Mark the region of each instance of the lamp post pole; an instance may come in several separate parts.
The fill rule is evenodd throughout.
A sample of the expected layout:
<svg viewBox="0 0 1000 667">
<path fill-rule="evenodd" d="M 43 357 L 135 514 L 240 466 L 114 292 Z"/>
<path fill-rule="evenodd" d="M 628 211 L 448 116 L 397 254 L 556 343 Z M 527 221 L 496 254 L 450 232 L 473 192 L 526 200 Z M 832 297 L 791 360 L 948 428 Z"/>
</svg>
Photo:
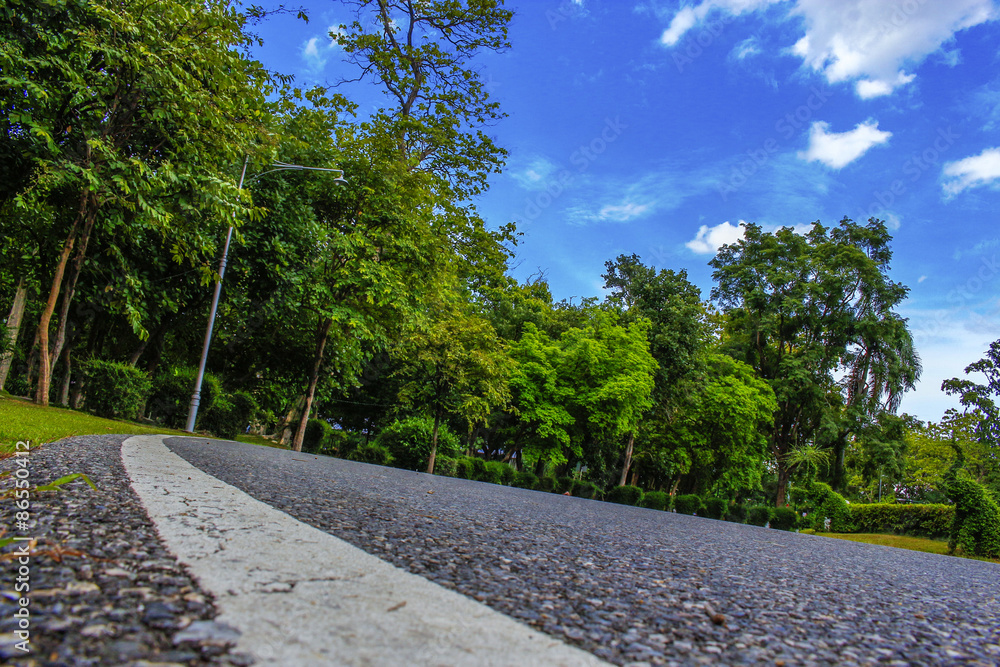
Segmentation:
<svg viewBox="0 0 1000 667">
<path fill-rule="evenodd" d="M 219 266 L 219 280 L 216 282 L 198 371 L 195 386 L 191 397 L 185 431 L 193 433 L 200 403 L 200 396 L 218 305 L 223 281 L 228 260 L 228 252 L 234 228 L 231 224 L 228 229 Z M 342 185 L 347 183 L 342 170 L 317 167 L 310 167 L 280 162 L 275 162 L 270 165 L 272 169 L 258 174 L 250 179 L 252 181 L 264 175 L 279 171 L 296 170 L 335 172 L 339 175 L 334 179 L 334 183 Z M 238 189 L 242 190 L 247 167 L 248 158 L 244 163 L 242 170 Z"/>
</svg>

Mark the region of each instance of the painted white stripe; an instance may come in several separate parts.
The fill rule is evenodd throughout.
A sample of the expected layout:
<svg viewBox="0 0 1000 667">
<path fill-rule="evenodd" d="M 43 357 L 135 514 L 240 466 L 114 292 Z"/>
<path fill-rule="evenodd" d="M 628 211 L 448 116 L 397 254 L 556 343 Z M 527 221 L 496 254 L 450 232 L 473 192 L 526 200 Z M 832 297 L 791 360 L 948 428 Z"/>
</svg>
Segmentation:
<svg viewBox="0 0 1000 667">
<path fill-rule="evenodd" d="M 234 650 L 252 655 L 260 665 L 304 666 L 323 665 L 529 666 L 533 665 L 594 666 L 608 664 L 585 652 L 536 631 L 470 599 L 393 566 L 261 502 L 203 472 L 168 450 L 160 436 L 135 436 L 123 442 L 122 457 L 131 480 L 167 548 L 215 598 L 220 613 L 216 620 L 237 628 L 243 634 Z"/>
</svg>

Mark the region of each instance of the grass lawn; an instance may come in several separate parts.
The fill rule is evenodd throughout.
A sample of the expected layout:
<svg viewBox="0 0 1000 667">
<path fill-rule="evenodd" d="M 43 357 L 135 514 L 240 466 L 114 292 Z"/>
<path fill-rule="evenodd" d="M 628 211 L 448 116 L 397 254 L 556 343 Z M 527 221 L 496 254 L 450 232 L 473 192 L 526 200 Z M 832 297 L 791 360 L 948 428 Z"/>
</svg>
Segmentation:
<svg viewBox="0 0 1000 667">
<path fill-rule="evenodd" d="M 944 555 L 948 555 L 948 545 L 946 541 L 934 540 L 916 537 L 878 534 L 853 534 L 831 533 L 815 533 L 820 536 L 905 549 Z M 979 558 L 978 560 L 985 560 L 989 562 L 1000 563 L 1000 560 Z"/>
<path fill-rule="evenodd" d="M 0 453 L 13 451 L 16 441 L 30 441 L 32 447 L 73 435 L 112 434 L 149 434 L 166 433 L 180 435 L 191 435 L 184 432 L 123 421 L 110 420 L 96 417 L 83 412 L 53 407 L 42 407 L 21 399 L 4 397 L 0 397 Z"/>
<path fill-rule="evenodd" d="M 280 444 L 276 441 L 265 438 L 259 435 L 239 435 L 235 438 L 238 442 L 283 449 L 290 449 L 289 446 Z"/>
</svg>

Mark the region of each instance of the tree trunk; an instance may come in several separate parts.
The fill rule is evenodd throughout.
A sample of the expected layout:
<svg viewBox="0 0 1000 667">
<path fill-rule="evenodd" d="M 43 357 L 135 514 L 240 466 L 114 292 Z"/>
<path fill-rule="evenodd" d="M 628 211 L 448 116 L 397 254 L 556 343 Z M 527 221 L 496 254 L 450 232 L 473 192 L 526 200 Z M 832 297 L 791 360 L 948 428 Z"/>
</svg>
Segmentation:
<svg viewBox="0 0 1000 667">
<path fill-rule="evenodd" d="M 439 429 L 441 419 L 440 412 L 435 412 L 434 426 L 433 427 L 431 449 L 428 461 L 428 464 L 426 472 L 432 474 L 434 470 Z"/>
<path fill-rule="evenodd" d="M 74 235 L 75 225 L 64 245 L 53 279 L 48 298 L 39 320 L 38 337 L 39 352 L 38 379 L 35 398 L 35 402 L 46 407 L 49 402 L 48 394 L 49 390 L 51 369 L 48 330 L 62 284 L 63 275 L 71 252 L 75 243 Z"/>
<path fill-rule="evenodd" d="M 790 471 L 780 457 L 777 462 L 778 483 L 777 488 L 776 507 L 784 507 L 786 503 L 785 501 L 787 489 L 790 479 Z"/>
<path fill-rule="evenodd" d="M 625 454 L 625 458 L 619 483 L 619 486 L 625 486 L 629 470 L 631 466 L 635 436 L 635 431 L 632 431 L 630 434 Z"/>
<path fill-rule="evenodd" d="M 318 334 L 317 346 L 315 351 L 313 367 L 306 395 L 306 401 L 300 419 L 299 427 L 294 437 L 293 446 L 294 451 L 301 452 L 304 435 L 308 421 L 323 360 L 325 348 L 333 322 L 332 319 L 326 319 L 320 327 Z"/>
<path fill-rule="evenodd" d="M 279 444 L 283 446 L 288 445 L 293 437 L 293 433 L 291 427 L 292 423 L 296 421 L 300 411 L 305 402 L 305 394 L 299 396 L 289 409 L 285 417 L 276 427 L 275 434 L 279 435 Z"/>
<path fill-rule="evenodd" d="M 59 404 L 65 406 L 69 407 L 69 398 L 72 370 L 72 361 L 71 357 L 72 347 L 67 345 L 63 354 L 64 360 L 64 371 L 60 395 Z"/>
<path fill-rule="evenodd" d="M 3 390 L 13 358 L 14 350 L 19 334 L 27 297 L 27 291 L 22 277 L 19 281 L 15 294 L 14 301 L 6 323 L 6 334 L 8 350 L 0 359 L 0 390 Z"/>
</svg>

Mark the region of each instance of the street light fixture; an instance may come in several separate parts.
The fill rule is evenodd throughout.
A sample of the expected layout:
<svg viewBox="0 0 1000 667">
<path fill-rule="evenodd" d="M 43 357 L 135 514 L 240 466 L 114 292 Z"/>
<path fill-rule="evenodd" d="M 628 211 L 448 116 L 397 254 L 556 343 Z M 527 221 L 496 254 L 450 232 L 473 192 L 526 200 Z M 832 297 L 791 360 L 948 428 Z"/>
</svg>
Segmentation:
<svg viewBox="0 0 1000 667">
<path fill-rule="evenodd" d="M 193 393 L 191 397 L 185 431 L 194 432 L 208 353 L 211 342 L 220 294 L 228 259 L 228 252 L 234 227 L 230 225 L 228 229 L 222 255 L 219 266 L 219 280 L 215 285 L 209 319 L 204 341 L 199 368 Z M 343 171 L 338 169 L 305 166 L 275 161 L 270 164 L 272 168 L 252 177 L 249 183 L 269 173 L 292 170 L 297 171 L 312 171 L 333 172 L 338 174 L 333 183 L 346 186 L 347 182 L 343 175 Z M 248 159 L 244 161 L 238 189 L 243 189 Z"/>
</svg>

